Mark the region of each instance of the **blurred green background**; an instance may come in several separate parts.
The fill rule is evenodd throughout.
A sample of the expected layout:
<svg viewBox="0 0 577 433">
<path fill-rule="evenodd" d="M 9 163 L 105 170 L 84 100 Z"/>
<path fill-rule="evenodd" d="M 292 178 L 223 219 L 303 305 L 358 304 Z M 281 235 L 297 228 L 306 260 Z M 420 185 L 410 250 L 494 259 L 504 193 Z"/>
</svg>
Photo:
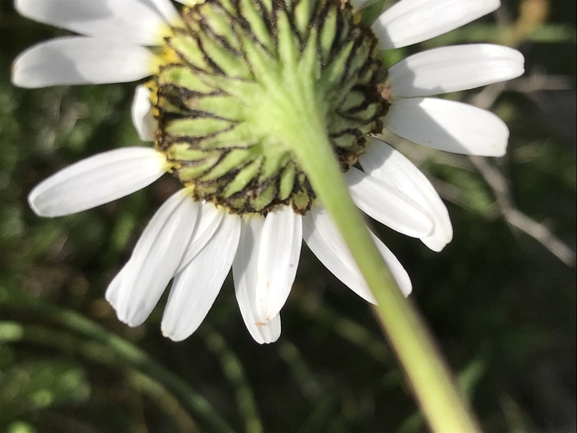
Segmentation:
<svg viewBox="0 0 577 433">
<path fill-rule="evenodd" d="M 252 341 L 242 322 L 229 278 L 202 328 L 186 341 L 176 344 L 160 336 L 159 324 L 165 297 L 145 324 L 132 330 L 120 323 L 103 297 L 107 284 L 126 261 L 141 230 L 161 203 L 179 186 L 168 175 L 145 190 L 108 205 L 63 218 L 42 220 L 30 211 L 26 197 L 33 186 L 55 171 L 90 155 L 113 148 L 140 144 L 128 116 L 134 84 L 28 90 L 12 87 L 9 78 L 10 63 L 26 47 L 66 32 L 20 18 L 9 0 L 0 0 L 0 433 L 150 433 L 243 431 L 250 432 L 383 432 L 410 433 L 427 431 L 369 306 L 343 286 L 304 247 L 295 285 L 283 313 L 283 334 L 277 344 L 261 346 Z M 487 41 L 514 45 L 526 55 L 526 75 L 510 83 L 448 96 L 489 108 L 502 117 L 512 130 L 507 157 L 496 160 L 449 155 L 397 141 L 393 142 L 431 178 L 448 205 L 455 229 L 454 241 L 441 253 L 432 253 L 420 243 L 375 224 L 381 236 L 406 267 L 414 282 L 413 300 L 421 309 L 487 432 L 575 432 L 576 388 L 575 227 L 576 223 L 575 122 L 575 2 L 571 0 L 508 0 L 497 14 L 415 48 L 419 49 L 452 43 Z M 394 63 L 410 51 L 389 52 L 387 62 Z"/>
</svg>

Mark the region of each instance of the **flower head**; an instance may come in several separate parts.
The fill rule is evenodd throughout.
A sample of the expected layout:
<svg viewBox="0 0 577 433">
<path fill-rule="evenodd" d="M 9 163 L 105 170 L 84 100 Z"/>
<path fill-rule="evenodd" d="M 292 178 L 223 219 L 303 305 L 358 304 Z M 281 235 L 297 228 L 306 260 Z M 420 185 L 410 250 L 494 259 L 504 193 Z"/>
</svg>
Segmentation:
<svg viewBox="0 0 577 433">
<path fill-rule="evenodd" d="M 135 327 L 149 316 L 170 280 L 174 278 L 162 322 L 163 333 L 176 341 L 188 337 L 203 321 L 231 267 L 240 311 L 252 336 L 260 343 L 275 341 L 280 334 L 280 313 L 295 278 L 303 239 L 330 271 L 365 300 L 375 302 L 334 225 L 317 198 L 289 143 L 290 130 L 301 126 L 297 120 L 309 116 L 322 125 L 347 180 L 350 193 L 358 207 L 373 218 L 401 233 L 421 239 L 429 248 L 439 252 L 452 238 L 452 229 L 446 207 L 426 177 L 398 151 L 373 137 L 383 128 L 415 143 L 451 152 L 497 156 L 505 153 L 508 135 L 506 124 L 493 114 L 465 104 L 429 97 L 436 94 L 464 90 L 513 78 L 523 73 L 523 56 L 513 49 L 489 44 L 466 45 L 434 49 L 410 56 L 387 70 L 379 58 L 379 49 L 395 48 L 417 43 L 457 28 L 498 8 L 498 0 L 401 0 L 382 14 L 370 28 L 363 26 L 352 6 L 339 0 L 213 0 L 186 2 L 180 13 L 169 0 L 107 0 L 88 2 L 69 0 L 15 0 L 20 14 L 84 35 L 59 38 L 34 46 L 19 56 L 13 67 L 13 83 L 27 88 L 63 84 L 113 83 L 148 79 L 136 88 L 132 118 L 142 140 L 155 142 L 154 148 L 136 147 L 119 149 L 96 155 L 56 173 L 32 190 L 29 199 L 33 211 L 42 216 L 64 215 L 94 207 L 137 191 L 170 171 L 184 187 L 165 202 L 146 227 L 129 260 L 109 286 L 106 295 L 121 320 Z M 411 292 L 411 281 L 402 266 L 383 243 L 373 238 L 403 293 Z"/>
</svg>

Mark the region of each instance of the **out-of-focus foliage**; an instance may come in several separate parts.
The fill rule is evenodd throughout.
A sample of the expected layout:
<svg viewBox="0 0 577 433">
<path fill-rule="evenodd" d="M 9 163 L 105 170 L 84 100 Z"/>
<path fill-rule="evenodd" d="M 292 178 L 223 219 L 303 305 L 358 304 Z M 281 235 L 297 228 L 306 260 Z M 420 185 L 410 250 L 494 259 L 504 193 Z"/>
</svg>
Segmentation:
<svg viewBox="0 0 577 433">
<path fill-rule="evenodd" d="M 203 326 L 186 342 L 174 343 L 161 337 L 159 325 L 164 299 L 145 325 L 132 330 L 119 323 L 103 297 L 107 284 L 127 259 L 138 235 L 157 207 L 177 186 L 169 176 L 138 193 L 99 208 L 58 219 L 37 218 L 27 206 L 26 197 L 33 185 L 62 167 L 103 150 L 140 144 L 129 118 L 133 84 L 28 90 L 13 87 L 8 79 L 11 61 L 25 47 L 65 32 L 18 17 L 9 0 L 0 2 L 0 431 L 12 433 L 207 432 L 386 432 L 409 433 L 425 431 L 423 422 L 368 306 L 343 286 L 305 248 L 291 297 L 283 312 L 283 334 L 276 344 L 262 347 L 253 342 L 243 325 L 228 281 Z M 448 203 L 456 238 L 441 254 L 432 253 L 418 242 L 380 228 L 380 234 L 405 265 L 414 282 L 414 299 L 423 312 L 487 432 L 562 432 L 575 431 L 575 251 L 575 1 L 511 0 L 495 15 L 429 42 L 425 46 L 487 40 L 515 45 L 527 56 L 527 76 L 506 84 L 450 96 L 496 111 L 511 128 L 510 150 L 505 158 L 487 160 L 444 154 L 398 142 L 394 143 L 427 173 Z M 391 64 L 408 54 L 407 50 L 387 54 Z"/>
</svg>

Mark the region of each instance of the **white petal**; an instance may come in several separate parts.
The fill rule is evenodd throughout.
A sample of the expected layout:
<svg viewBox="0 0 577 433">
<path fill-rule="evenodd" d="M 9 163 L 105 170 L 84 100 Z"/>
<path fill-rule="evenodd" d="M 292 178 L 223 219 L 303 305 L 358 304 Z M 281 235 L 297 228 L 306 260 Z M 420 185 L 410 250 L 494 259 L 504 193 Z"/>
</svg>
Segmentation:
<svg viewBox="0 0 577 433">
<path fill-rule="evenodd" d="M 421 42 L 451 31 L 483 16 L 497 9 L 500 5 L 499 0 L 401 0 L 386 10 L 371 27 L 380 41 L 380 48 L 385 49 L 398 48 Z"/>
<path fill-rule="evenodd" d="M 118 273 L 108 286 L 108 287 L 105 293 L 105 298 L 116 311 L 122 287 L 122 283 L 126 266 L 118 272 Z"/>
<path fill-rule="evenodd" d="M 427 210 L 407 196 L 395 186 L 370 176 L 352 166 L 345 175 L 351 196 L 358 207 L 373 218 L 400 233 L 413 237 L 421 237 L 429 235 L 433 230 L 434 223 Z"/>
<path fill-rule="evenodd" d="M 201 203 L 199 212 L 194 229 L 193 233 L 180 263 L 175 273 L 181 272 L 184 268 L 204 247 L 212 238 L 214 234 L 221 224 L 222 219 L 226 216 L 226 211 L 218 208 L 211 203 Z"/>
<path fill-rule="evenodd" d="M 35 187 L 31 192 L 28 199 L 31 207 L 35 213 L 41 216 L 51 217 L 67 215 L 101 205 L 125 196 L 141 189 L 155 181 L 165 173 L 165 159 L 162 154 L 151 148 L 135 147 L 126 147 L 99 154 L 76 163 L 58 172 Z"/>
<path fill-rule="evenodd" d="M 434 251 L 440 251 L 452 240 L 453 232 L 451 223 L 447 209 L 440 197 L 426 176 L 405 157 L 400 153 L 387 144 L 373 138 L 367 147 L 366 153 L 359 158 L 359 162 L 364 170 L 372 176 L 394 186 L 424 208 L 433 219 L 434 225 L 432 233 L 421 238 L 422 242 Z"/>
<path fill-rule="evenodd" d="M 417 98 L 394 101 L 384 120 L 384 125 L 387 130 L 410 141 L 433 148 L 455 153 L 485 156 L 501 156 L 505 154 L 509 135 L 509 131 L 505 123 L 496 115 L 488 111 L 459 102 L 430 98 Z"/>
<path fill-rule="evenodd" d="M 167 23 L 174 25 L 180 24 L 180 16 L 178 11 L 170 0 L 138 0 L 148 4 L 155 8 L 164 18 Z"/>
<path fill-rule="evenodd" d="M 251 335 L 259 344 L 272 343 L 279 338 L 281 330 L 280 314 L 267 321 L 262 321 L 256 313 L 257 309 L 256 305 L 257 301 L 256 289 L 257 273 L 257 266 L 261 241 L 261 235 L 264 223 L 264 218 L 257 216 L 250 216 L 243 219 L 240 240 L 238 251 L 233 263 L 233 275 L 235 286 L 235 292 L 240 311 L 246 326 Z"/>
<path fill-rule="evenodd" d="M 352 290 L 368 302 L 376 303 L 374 297 L 369 289 L 342 238 L 328 214 L 322 207 L 317 205 L 312 207 L 308 214 L 303 217 L 303 238 L 311 250 L 324 265 L 340 280 Z M 373 239 L 397 284 L 405 296 L 411 293 L 412 287 L 410 279 L 404 268 L 388 248 L 375 236 L 371 233 Z"/>
<path fill-rule="evenodd" d="M 35 88 L 56 85 L 97 84 L 131 82 L 151 75 L 153 68 L 153 54 L 146 48 L 134 45 L 122 44 L 116 41 L 90 38 L 86 37 L 61 37 L 33 46 L 19 55 L 12 66 L 12 81 L 14 85 L 27 88 Z"/>
<path fill-rule="evenodd" d="M 183 4 L 183 5 L 191 7 L 199 3 L 198 2 L 197 0 L 175 0 L 179 3 Z"/>
<path fill-rule="evenodd" d="M 146 141 L 153 141 L 154 139 L 153 135 L 157 128 L 157 123 L 154 117 L 152 106 L 150 99 L 150 91 L 147 87 L 140 85 L 135 88 L 135 93 L 131 109 L 131 114 L 133 123 L 141 140 Z"/>
<path fill-rule="evenodd" d="M 131 326 L 136 326 L 142 323 L 148 316 L 158 301 L 169 281 L 173 277 L 191 237 L 200 205 L 191 198 L 184 190 L 180 190 L 168 199 L 155 214 L 145 229 L 135 247 L 132 256 L 123 270 L 122 287 L 119 294 L 116 309 L 119 319 Z"/>
<path fill-rule="evenodd" d="M 163 334 L 174 341 L 180 341 L 191 335 L 203 321 L 214 302 L 231 267 L 238 245 L 240 234 L 240 216 L 226 214 L 214 236 L 208 243 L 184 269 L 176 275 L 171 289 L 161 325 Z"/>
<path fill-rule="evenodd" d="M 519 51 L 505 46 L 486 44 L 472 44 L 437 48 L 418 53 L 407 58 L 390 68 L 389 73 L 389 81 L 393 97 L 400 98 L 419 97 L 470 89 L 516 78 L 524 73 L 524 57 Z"/>
<path fill-rule="evenodd" d="M 153 6 L 142 0 L 22 0 L 15 0 L 15 7 L 20 14 L 34 20 L 66 29 L 84 35 L 113 40 L 122 43 L 129 43 L 141 45 L 158 45 L 161 40 L 162 27 L 166 26 L 165 19 Z"/>
<path fill-rule="evenodd" d="M 261 320 L 265 322 L 278 315 L 288 296 L 295 278 L 299 260 L 302 241 L 302 217 L 294 212 L 290 206 L 280 206 L 267 214 L 263 228 L 258 255 L 256 296 L 257 302 L 257 313 Z"/>
</svg>

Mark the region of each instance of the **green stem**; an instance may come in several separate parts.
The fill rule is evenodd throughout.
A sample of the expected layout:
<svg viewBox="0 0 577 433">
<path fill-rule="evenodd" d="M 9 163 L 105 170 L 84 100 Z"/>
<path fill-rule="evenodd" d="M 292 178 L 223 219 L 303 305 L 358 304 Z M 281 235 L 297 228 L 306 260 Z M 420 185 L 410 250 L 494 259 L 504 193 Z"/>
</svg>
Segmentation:
<svg viewBox="0 0 577 433">
<path fill-rule="evenodd" d="M 371 237 L 361 214 L 354 204 L 349 194 L 346 182 L 327 137 L 325 125 L 313 101 L 301 101 L 293 101 L 294 111 L 285 115 L 284 143 L 291 147 L 300 166 L 306 174 L 317 196 L 334 221 L 377 302 L 375 309 L 384 331 L 404 370 L 419 404 L 432 430 L 439 433 L 455 432 L 464 433 L 481 431 L 464 398 L 459 391 L 434 342 L 423 321 L 409 300 L 404 298 Z"/>
<path fill-rule="evenodd" d="M 239 413 L 244 418 L 245 432 L 250 433 L 263 433 L 264 430 L 253 393 L 240 360 L 232 349 L 228 345 L 224 337 L 209 325 L 205 323 L 202 328 L 198 331 L 200 335 L 205 341 L 205 346 L 216 355 L 223 371 L 229 382 L 234 387 Z"/>
<path fill-rule="evenodd" d="M 71 350 L 83 357 L 91 363 L 96 362 L 113 369 L 120 369 L 119 360 L 116 353 L 104 344 L 73 335 L 73 330 L 63 331 L 41 325 L 27 325 L 17 322 L 0 321 L 0 342 L 8 341 L 12 343 L 17 342 L 26 342 L 59 350 L 63 353 L 69 354 Z M 186 411 L 181 403 L 158 381 L 149 375 L 140 372 L 125 362 L 120 361 L 124 368 L 121 369 L 123 375 L 137 391 L 149 397 L 172 421 L 174 426 L 183 433 L 191 433 L 199 431 L 190 414 Z"/>
<path fill-rule="evenodd" d="M 184 381 L 157 362 L 145 352 L 128 341 L 110 332 L 88 319 L 73 311 L 62 309 L 33 299 L 10 299 L 7 305 L 11 307 L 21 307 L 44 315 L 66 327 L 104 345 L 130 366 L 155 379 L 174 395 L 190 412 L 199 414 L 216 431 L 226 433 L 234 433 L 235 430 L 222 419 L 205 398 L 187 385 Z M 5 304 L 4 300 L 0 299 L 0 305 Z"/>
</svg>

